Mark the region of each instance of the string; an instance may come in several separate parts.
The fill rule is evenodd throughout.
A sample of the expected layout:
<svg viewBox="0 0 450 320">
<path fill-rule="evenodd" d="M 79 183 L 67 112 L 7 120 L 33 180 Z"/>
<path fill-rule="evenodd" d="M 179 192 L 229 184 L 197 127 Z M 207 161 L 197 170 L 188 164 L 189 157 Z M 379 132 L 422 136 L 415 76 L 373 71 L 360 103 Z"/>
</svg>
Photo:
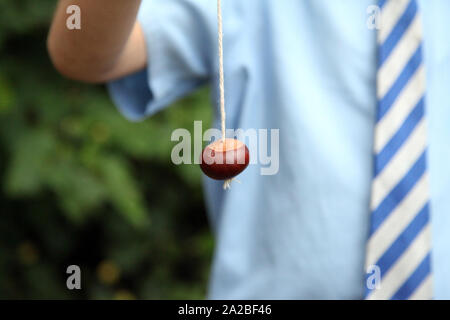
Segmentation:
<svg viewBox="0 0 450 320">
<path fill-rule="evenodd" d="M 222 139 L 225 148 L 226 130 L 226 124 L 225 101 L 224 77 L 223 56 L 223 28 L 222 19 L 221 4 L 221 0 L 217 0 L 217 9 L 218 31 L 218 42 L 219 64 L 219 80 L 220 102 L 221 126 L 222 135 Z M 225 190 L 231 188 L 231 183 L 234 179 L 229 179 L 224 182 L 223 189 Z"/>
<path fill-rule="evenodd" d="M 218 29 L 218 40 L 219 62 L 219 78 L 220 100 L 220 107 L 221 121 L 222 139 L 225 144 L 226 132 L 226 128 L 225 97 L 224 81 L 223 52 L 223 34 L 222 19 L 221 4 L 221 0 L 217 0 L 217 7 Z"/>
</svg>

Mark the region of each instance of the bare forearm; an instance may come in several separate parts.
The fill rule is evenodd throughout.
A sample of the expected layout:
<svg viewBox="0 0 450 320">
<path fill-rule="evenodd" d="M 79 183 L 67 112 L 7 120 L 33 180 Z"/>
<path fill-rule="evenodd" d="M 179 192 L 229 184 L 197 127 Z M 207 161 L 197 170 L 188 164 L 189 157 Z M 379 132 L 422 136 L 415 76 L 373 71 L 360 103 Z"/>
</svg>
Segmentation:
<svg viewBox="0 0 450 320">
<path fill-rule="evenodd" d="M 117 67 L 118 62 L 125 51 L 131 51 L 126 46 L 130 41 L 130 36 L 135 33 L 136 25 L 135 26 L 136 17 L 141 0 L 60 0 L 53 20 L 48 39 L 48 49 L 53 62 L 59 71 L 69 77 L 90 82 L 100 82 L 117 75 L 111 75 Z M 69 16 L 66 12 L 67 7 L 73 4 L 79 6 L 81 10 L 81 29 L 69 30 L 66 25 L 66 21 Z"/>
</svg>

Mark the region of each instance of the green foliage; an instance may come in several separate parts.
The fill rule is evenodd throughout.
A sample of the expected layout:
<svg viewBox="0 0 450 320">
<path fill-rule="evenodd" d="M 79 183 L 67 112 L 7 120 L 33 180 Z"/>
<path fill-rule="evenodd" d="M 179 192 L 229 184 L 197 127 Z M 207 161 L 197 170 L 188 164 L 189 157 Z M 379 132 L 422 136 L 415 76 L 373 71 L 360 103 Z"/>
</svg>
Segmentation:
<svg viewBox="0 0 450 320">
<path fill-rule="evenodd" d="M 174 143 L 169 139 L 174 128 L 183 127 L 193 131 L 193 120 L 203 120 L 206 128 L 211 116 L 207 89 L 197 92 L 150 119 L 137 123 L 128 122 L 116 110 L 103 87 L 82 85 L 62 79 L 52 68 L 45 49 L 46 34 L 55 1 L 33 0 L 10 1 L 0 0 L 0 267 L 0 298 L 193 298 L 204 298 L 213 243 L 207 224 L 201 191 L 200 170 L 196 165 L 174 166 L 169 158 Z M 66 268 L 71 264 L 81 265 L 82 273 L 82 291 L 70 291 L 66 289 Z"/>
</svg>

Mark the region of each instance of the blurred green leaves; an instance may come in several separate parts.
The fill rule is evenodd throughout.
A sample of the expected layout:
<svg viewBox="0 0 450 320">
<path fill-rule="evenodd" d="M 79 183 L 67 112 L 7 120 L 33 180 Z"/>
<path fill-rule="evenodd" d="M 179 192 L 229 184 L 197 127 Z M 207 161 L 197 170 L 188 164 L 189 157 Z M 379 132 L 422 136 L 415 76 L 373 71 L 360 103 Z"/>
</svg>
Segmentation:
<svg viewBox="0 0 450 320">
<path fill-rule="evenodd" d="M 4 76 L 0 75 L 0 115 L 5 113 L 9 111 L 12 106 L 13 106 L 15 98 L 14 93 L 12 86 Z"/>
<path fill-rule="evenodd" d="M 31 0 L 14 1 L 0 0 L 0 10 L 1 14 L 0 25 L 0 45 L 3 40 L 7 39 L 10 34 L 18 34 L 18 35 L 27 33 L 31 30 L 39 27 L 43 28 L 47 26 L 52 14 L 56 1 L 48 0 L 35 1 Z"/>
<path fill-rule="evenodd" d="M 134 124 L 124 119 L 114 107 L 103 87 L 84 85 L 65 80 L 54 71 L 47 56 L 45 45 L 47 29 L 56 0 L 30 0 L 12 1 L 0 0 L 0 294 L 0 298 L 198 298 L 204 297 L 212 248 L 212 238 L 207 227 L 201 189 L 201 170 L 195 165 L 174 166 L 169 157 L 175 143 L 169 140 L 174 129 L 182 127 L 193 131 L 193 120 L 204 120 L 204 128 L 208 127 L 212 112 L 208 102 L 208 90 L 204 89 L 186 98 L 148 120 Z M 81 292 L 69 292 L 65 287 L 65 268 L 71 264 L 78 264 L 82 268 L 84 288 Z M 113 282 L 106 280 L 112 273 L 117 275 Z"/>
<path fill-rule="evenodd" d="M 49 174 L 49 168 L 50 160 L 49 156 L 55 151 L 56 141 L 50 132 L 42 130 L 31 130 L 27 132 L 23 132 L 12 141 L 11 150 L 12 151 L 9 169 L 7 172 L 5 182 L 6 192 L 10 195 L 31 195 L 40 191 L 43 182 Z"/>
</svg>

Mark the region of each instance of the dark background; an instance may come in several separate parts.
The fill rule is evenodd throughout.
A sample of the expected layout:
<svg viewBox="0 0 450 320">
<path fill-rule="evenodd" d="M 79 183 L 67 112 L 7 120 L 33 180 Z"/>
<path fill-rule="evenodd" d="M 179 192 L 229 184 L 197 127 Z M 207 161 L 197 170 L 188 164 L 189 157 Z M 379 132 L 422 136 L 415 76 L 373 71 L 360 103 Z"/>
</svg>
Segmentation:
<svg viewBox="0 0 450 320">
<path fill-rule="evenodd" d="M 211 110 L 208 100 L 208 89 L 204 89 L 140 124 L 128 122 L 116 110 L 103 86 L 84 85 L 63 79 L 53 70 L 46 51 L 46 36 L 56 0 L 0 0 L 0 295 L 4 299 L 161 299 L 200 299 L 205 297 L 213 242 L 207 223 L 201 188 L 201 172 L 197 165 L 174 166 L 170 159 L 171 148 L 176 144 L 169 139 L 175 128 L 193 129 L 193 120 L 204 120 L 203 129 L 210 125 Z M 82 273 L 82 289 L 69 291 L 66 287 L 66 268 L 71 264 L 79 265 Z"/>
</svg>

